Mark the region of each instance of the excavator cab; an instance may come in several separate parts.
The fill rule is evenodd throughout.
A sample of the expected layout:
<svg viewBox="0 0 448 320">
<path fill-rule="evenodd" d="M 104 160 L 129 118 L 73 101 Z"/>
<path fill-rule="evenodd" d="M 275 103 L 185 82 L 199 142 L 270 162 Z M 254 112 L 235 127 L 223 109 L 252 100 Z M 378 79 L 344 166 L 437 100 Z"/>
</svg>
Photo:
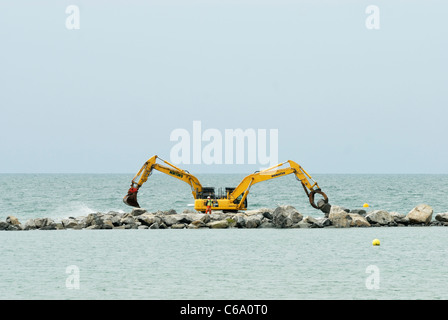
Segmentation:
<svg viewBox="0 0 448 320">
<path fill-rule="evenodd" d="M 198 193 L 198 199 L 207 199 L 208 196 L 213 199 L 216 197 L 215 194 L 215 188 L 213 187 L 203 187 L 201 192 Z"/>
</svg>

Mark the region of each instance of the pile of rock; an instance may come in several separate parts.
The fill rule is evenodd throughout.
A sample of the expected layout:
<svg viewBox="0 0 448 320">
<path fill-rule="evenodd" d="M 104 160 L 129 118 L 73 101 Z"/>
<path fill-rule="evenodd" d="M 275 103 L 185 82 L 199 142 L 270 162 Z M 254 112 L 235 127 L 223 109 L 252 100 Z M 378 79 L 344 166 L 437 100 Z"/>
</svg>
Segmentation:
<svg viewBox="0 0 448 320">
<path fill-rule="evenodd" d="M 359 227 L 382 226 L 406 226 L 410 225 L 417 226 L 448 226 L 448 213 L 440 213 L 435 216 L 435 220 L 432 220 L 433 210 L 431 206 L 424 204 L 420 204 L 414 208 L 406 215 L 395 212 L 390 212 L 383 210 L 375 210 L 368 212 L 359 209 L 351 210 L 338 206 L 331 206 L 330 211 L 326 215 L 331 221 L 333 226 L 338 227 Z"/>
<path fill-rule="evenodd" d="M 187 210 L 179 214 L 175 210 L 159 211 L 151 213 L 143 209 L 134 209 L 129 213 L 110 212 L 106 213 L 92 213 L 86 216 L 78 217 L 71 217 L 58 221 L 48 218 L 40 218 L 30 219 L 23 225 L 15 216 L 8 216 L 5 222 L 0 222 L 0 230 L 27 230 L 100 229 L 190 229 L 209 228 L 213 229 L 232 228 L 313 228 L 334 227 L 339 228 L 358 227 L 419 225 L 432 226 L 448 226 L 448 213 L 436 214 L 434 222 L 432 218 L 433 210 L 429 205 L 418 205 L 406 215 L 382 210 L 376 210 L 369 212 L 362 210 L 351 210 L 338 206 L 331 206 L 323 218 L 318 218 L 302 215 L 293 206 L 280 206 L 274 209 L 259 209 L 236 213 L 213 212 L 212 214 L 205 214 Z"/>
</svg>

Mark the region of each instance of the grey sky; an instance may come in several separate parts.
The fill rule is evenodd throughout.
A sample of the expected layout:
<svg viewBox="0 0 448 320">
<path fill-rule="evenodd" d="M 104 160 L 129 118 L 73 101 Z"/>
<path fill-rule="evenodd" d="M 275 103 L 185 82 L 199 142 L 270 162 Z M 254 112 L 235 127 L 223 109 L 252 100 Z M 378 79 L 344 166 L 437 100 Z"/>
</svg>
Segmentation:
<svg viewBox="0 0 448 320">
<path fill-rule="evenodd" d="M 279 161 L 294 160 L 311 173 L 448 173 L 447 121 L 448 117 L 448 29 L 446 1 L 319 1 L 79 1 L 14 1 L 0 1 L 0 172 L 118 172 L 135 173 L 147 159 L 156 154 L 168 160 L 171 148 L 170 133 L 177 128 L 192 130 L 193 120 L 201 120 L 203 128 L 230 129 L 279 129 Z M 258 165 L 185 165 L 192 172 L 252 172 Z M 380 8 L 380 30 L 369 30 L 365 27 L 366 7 L 372 4 Z M 67 5 L 77 5 L 80 10 L 80 30 L 68 30 L 65 25 Z"/>
</svg>

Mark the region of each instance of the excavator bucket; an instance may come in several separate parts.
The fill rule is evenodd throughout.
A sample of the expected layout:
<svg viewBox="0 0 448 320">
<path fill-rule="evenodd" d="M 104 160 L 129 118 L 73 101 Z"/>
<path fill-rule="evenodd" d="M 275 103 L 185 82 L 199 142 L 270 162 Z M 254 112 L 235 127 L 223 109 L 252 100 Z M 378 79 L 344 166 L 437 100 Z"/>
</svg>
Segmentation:
<svg viewBox="0 0 448 320">
<path fill-rule="evenodd" d="M 137 194 L 138 190 L 135 188 L 130 188 L 127 195 L 123 198 L 123 202 L 127 205 L 138 208 L 140 208 L 140 207 L 137 201 Z"/>
</svg>

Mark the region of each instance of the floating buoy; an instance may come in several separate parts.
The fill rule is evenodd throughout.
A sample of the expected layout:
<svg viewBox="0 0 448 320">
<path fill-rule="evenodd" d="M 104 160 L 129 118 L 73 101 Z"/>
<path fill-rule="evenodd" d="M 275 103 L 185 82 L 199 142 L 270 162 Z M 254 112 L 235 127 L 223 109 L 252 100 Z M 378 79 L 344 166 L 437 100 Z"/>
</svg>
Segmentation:
<svg viewBox="0 0 448 320">
<path fill-rule="evenodd" d="M 380 246 L 380 242 L 379 239 L 375 239 L 372 241 L 372 245 L 375 246 Z"/>
<path fill-rule="evenodd" d="M 365 208 L 369 207 L 369 204 L 368 203 L 364 203 L 363 206 Z"/>
</svg>

